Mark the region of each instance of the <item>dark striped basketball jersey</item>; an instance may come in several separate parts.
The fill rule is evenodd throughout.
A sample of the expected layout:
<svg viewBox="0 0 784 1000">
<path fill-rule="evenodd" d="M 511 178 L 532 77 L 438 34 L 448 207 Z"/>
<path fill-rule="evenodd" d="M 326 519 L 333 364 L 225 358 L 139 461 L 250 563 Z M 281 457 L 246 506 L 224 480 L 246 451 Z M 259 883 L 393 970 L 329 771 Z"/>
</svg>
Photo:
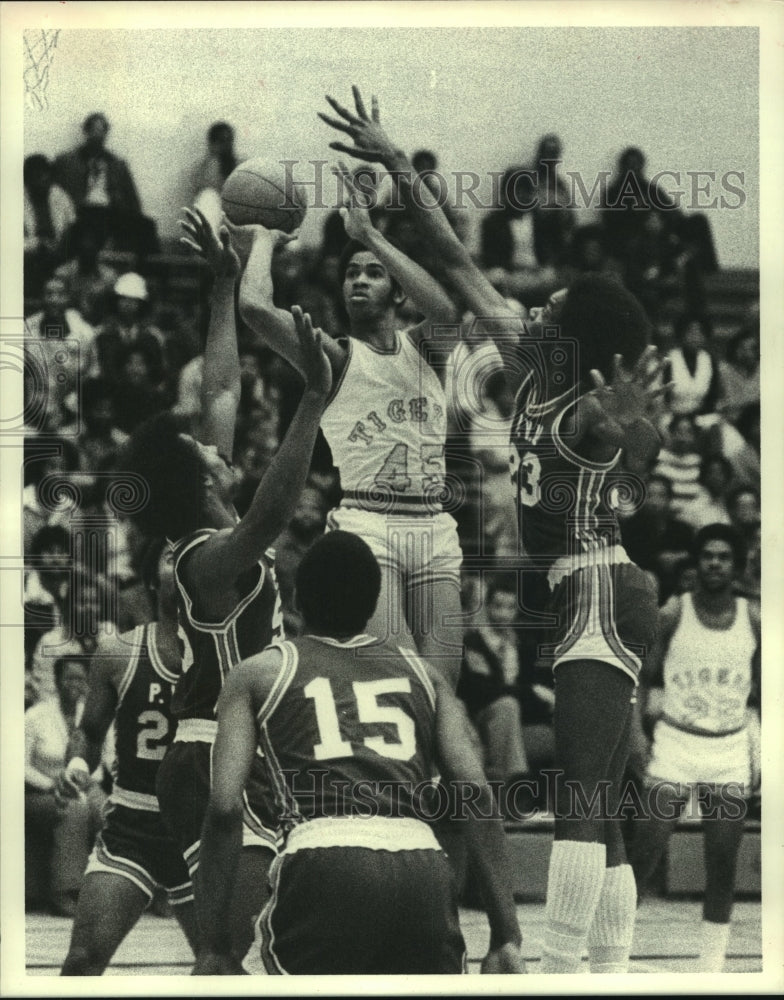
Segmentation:
<svg viewBox="0 0 784 1000">
<path fill-rule="evenodd" d="M 268 779 L 284 829 L 313 818 L 344 816 L 420 817 L 418 798 L 432 791 L 435 774 L 435 693 L 425 667 L 416 654 L 362 634 L 345 642 L 310 635 L 277 645 L 283 659 L 271 692 L 258 714 L 259 744 L 267 766 Z"/>
<path fill-rule="evenodd" d="M 157 812 L 156 777 L 159 765 L 174 735 L 175 723 L 172 718 L 171 705 L 173 687 L 179 676 L 164 664 L 156 643 L 158 624 L 139 625 L 131 634 L 132 649 L 128 663 L 118 688 L 118 702 L 115 714 L 115 785 L 111 800 L 128 807 Z"/>
<path fill-rule="evenodd" d="M 618 466 L 620 451 L 608 462 L 596 462 L 577 454 L 569 445 L 569 435 L 564 428 L 579 399 L 579 390 L 575 387 L 549 398 L 545 380 L 531 373 L 518 390 L 511 434 L 510 463 L 517 501 L 520 536 L 525 553 L 536 560 L 540 569 L 545 570 L 558 559 L 590 553 L 596 555 L 621 542 L 614 505 L 614 491 L 619 488 L 619 479 L 608 475 Z"/>
<path fill-rule="evenodd" d="M 274 556 L 270 550 L 241 582 L 244 593 L 230 613 L 220 622 L 213 621 L 204 613 L 182 579 L 181 568 L 183 559 L 217 530 L 205 527 L 174 544 L 174 573 L 178 594 L 180 632 L 183 648 L 182 674 L 175 691 L 172 710 L 178 719 L 193 718 L 215 721 L 217 703 L 225 678 L 230 670 L 242 660 L 259 652 L 272 642 L 283 637 L 283 620 L 279 594 L 274 572 Z"/>
</svg>

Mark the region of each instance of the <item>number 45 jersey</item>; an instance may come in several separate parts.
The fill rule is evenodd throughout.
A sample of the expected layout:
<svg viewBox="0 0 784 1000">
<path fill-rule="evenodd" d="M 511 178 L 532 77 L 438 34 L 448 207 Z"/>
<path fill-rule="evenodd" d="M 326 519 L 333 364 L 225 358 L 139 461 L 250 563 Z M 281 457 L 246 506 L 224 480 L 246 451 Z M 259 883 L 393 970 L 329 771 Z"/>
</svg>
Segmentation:
<svg viewBox="0 0 784 1000">
<path fill-rule="evenodd" d="M 157 622 L 137 627 L 131 634 L 132 649 L 128 664 L 119 687 L 115 719 L 116 773 L 112 800 L 118 804 L 132 808 L 158 812 L 159 808 L 156 793 L 156 777 L 159 765 L 172 739 L 175 726 L 171 712 L 172 689 L 178 678 L 162 662 L 156 643 Z"/>
<path fill-rule="evenodd" d="M 339 471 L 345 497 L 374 511 L 373 502 L 384 500 L 383 512 L 393 512 L 395 500 L 405 505 L 404 513 L 414 513 L 418 504 L 426 513 L 439 509 L 445 478 L 444 452 L 446 432 L 445 394 L 436 372 L 425 360 L 406 333 L 397 333 L 395 351 L 383 352 L 355 338 L 348 338 L 349 355 L 342 378 L 324 412 L 321 424 Z"/>
<path fill-rule="evenodd" d="M 283 829 L 314 818 L 345 816 L 381 816 L 395 818 L 421 818 L 418 802 L 432 792 L 435 774 L 435 692 L 421 660 L 414 653 L 361 634 L 344 642 L 310 635 L 278 645 L 283 660 L 276 681 L 257 718 L 260 743 Z"/>
</svg>

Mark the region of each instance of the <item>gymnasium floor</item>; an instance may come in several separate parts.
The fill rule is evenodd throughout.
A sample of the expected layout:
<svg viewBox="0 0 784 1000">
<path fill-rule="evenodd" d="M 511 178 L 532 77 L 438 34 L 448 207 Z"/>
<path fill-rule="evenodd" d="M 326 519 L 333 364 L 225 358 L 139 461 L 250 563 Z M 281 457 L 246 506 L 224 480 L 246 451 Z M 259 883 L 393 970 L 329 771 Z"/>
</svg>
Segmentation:
<svg viewBox="0 0 784 1000">
<path fill-rule="evenodd" d="M 639 908 L 632 953 L 631 972 L 657 974 L 689 972 L 698 949 L 697 941 L 701 907 L 698 901 L 651 899 Z M 174 920 L 145 915 L 120 948 L 107 974 L 115 976 L 182 975 L 190 972 L 191 960 L 189 949 Z M 26 954 L 28 975 L 56 975 L 66 952 L 70 933 L 70 920 L 39 914 L 28 914 L 26 922 Z M 735 904 L 725 973 L 750 973 L 762 971 L 760 902 L 739 901 Z M 529 963 L 529 973 L 537 972 L 544 912 L 544 903 L 518 904 L 518 913 L 524 937 L 523 952 Z M 469 955 L 469 971 L 478 973 L 480 960 L 487 947 L 488 931 L 485 915 L 479 911 L 461 910 L 461 921 Z"/>
</svg>

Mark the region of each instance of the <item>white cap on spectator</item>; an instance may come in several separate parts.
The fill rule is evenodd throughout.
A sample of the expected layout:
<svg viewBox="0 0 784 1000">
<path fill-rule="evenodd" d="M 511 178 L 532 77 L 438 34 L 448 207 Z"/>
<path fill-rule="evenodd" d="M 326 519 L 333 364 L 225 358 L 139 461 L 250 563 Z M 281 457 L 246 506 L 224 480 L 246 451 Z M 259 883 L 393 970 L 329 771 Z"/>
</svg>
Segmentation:
<svg viewBox="0 0 784 1000">
<path fill-rule="evenodd" d="M 146 301 L 148 297 L 147 287 L 145 281 L 139 274 L 132 272 L 121 274 L 114 286 L 114 291 L 116 295 Z"/>
</svg>

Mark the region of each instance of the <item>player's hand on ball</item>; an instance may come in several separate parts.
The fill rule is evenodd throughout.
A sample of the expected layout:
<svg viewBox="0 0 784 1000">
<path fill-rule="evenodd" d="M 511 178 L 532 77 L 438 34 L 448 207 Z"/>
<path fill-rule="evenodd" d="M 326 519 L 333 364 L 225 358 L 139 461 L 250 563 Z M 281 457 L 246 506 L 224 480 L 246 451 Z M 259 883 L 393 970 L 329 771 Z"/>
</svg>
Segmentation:
<svg viewBox="0 0 784 1000">
<path fill-rule="evenodd" d="M 490 950 L 481 963 L 481 974 L 485 975 L 496 974 L 526 974 L 527 970 L 518 945 L 509 942 L 496 949 Z"/>
<path fill-rule="evenodd" d="M 309 314 L 303 312 L 301 308 L 295 305 L 291 309 L 296 331 L 301 347 L 302 353 L 303 369 L 302 373 L 305 379 L 307 390 L 326 397 L 332 388 L 332 368 L 322 346 L 323 331 L 319 328 L 314 328 Z"/>
<path fill-rule="evenodd" d="M 247 974 L 239 961 L 233 954 L 227 954 L 205 951 L 198 955 L 192 972 L 193 976 L 216 976 L 243 975 Z"/>
<path fill-rule="evenodd" d="M 349 135 L 354 143 L 354 147 L 338 142 L 329 143 L 331 148 L 359 159 L 378 162 L 390 166 L 397 151 L 380 123 L 378 102 L 375 94 L 371 99 L 371 112 L 369 116 L 358 88 L 352 85 L 356 114 L 349 111 L 327 94 L 326 99 L 332 108 L 341 118 L 336 119 L 319 112 L 318 116 L 328 125 Z"/>
<path fill-rule="evenodd" d="M 199 209 L 190 209 L 186 207 L 183 211 L 187 217 L 179 222 L 186 235 L 180 238 L 180 243 L 190 248 L 204 258 L 217 277 L 231 277 L 239 274 L 241 267 L 240 258 L 232 243 L 232 236 L 224 220 L 217 235 L 209 221 Z"/>
</svg>

